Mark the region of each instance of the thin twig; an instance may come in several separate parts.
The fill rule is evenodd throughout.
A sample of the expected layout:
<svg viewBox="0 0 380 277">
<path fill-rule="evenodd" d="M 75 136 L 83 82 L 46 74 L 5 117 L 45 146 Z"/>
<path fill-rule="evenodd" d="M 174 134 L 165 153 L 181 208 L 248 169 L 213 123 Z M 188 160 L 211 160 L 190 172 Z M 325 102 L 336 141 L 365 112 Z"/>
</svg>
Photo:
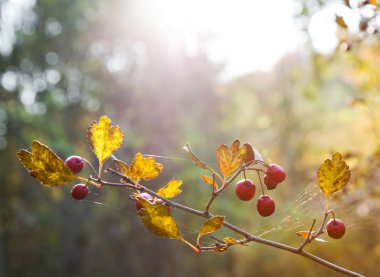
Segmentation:
<svg viewBox="0 0 380 277">
<path fill-rule="evenodd" d="M 339 266 L 305 251 L 298 249 L 300 248 L 293 247 L 280 243 L 265 239 L 251 234 L 224 220 L 223 225 L 230 230 L 245 237 L 245 239 L 241 241 L 244 244 L 252 241 L 270 246 L 302 256 L 318 263 L 336 271 L 345 274 L 349 276 L 364 277 L 363 275 Z M 214 215 L 210 213 L 206 214 L 206 213 L 180 204 L 173 201 L 165 198 L 159 195 L 153 191 L 141 185 L 137 184 L 132 180 L 128 177 L 112 169 L 108 169 L 107 171 L 119 176 L 128 183 L 110 183 L 102 180 L 98 180 L 102 185 L 107 186 L 112 186 L 125 187 L 134 190 L 138 190 L 149 193 L 151 195 L 163 200 L 166 204 L 199 216 L 208 219 L 213 217 Z M 329 212 L 325 212 L 323 218 L 322 223 L 318 231 L 310 240 L 314 239 L 323 232 L 323 229 Z M 209 251 L 210 249 L 205 248 L 201 248 L 202 251 Z"/>
<path fill-rule="evenodd" d="M 306 238 L 302 244 L 300 245 L 298 249 L 300 250 L 298 251 L 302 251 L 303 247 L 306 247 L 304 246 L 312 241 L 312 239 L 310 239 L 311 233 L 312 235 L 312 231 L 316 222 L 316 219 L 314 219 L 310 229 Z"/>
</svg>

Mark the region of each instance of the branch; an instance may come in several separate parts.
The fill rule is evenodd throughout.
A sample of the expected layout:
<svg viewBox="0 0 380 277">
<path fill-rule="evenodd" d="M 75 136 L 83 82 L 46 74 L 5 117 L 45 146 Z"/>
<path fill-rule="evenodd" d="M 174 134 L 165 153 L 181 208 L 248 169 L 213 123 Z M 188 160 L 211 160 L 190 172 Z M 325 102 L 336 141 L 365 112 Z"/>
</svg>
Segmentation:
<svg viewBox="0 0 380 277">
<path fill-rule="evenodd" d="M 238 234 L 242 235 L 246 239 L 241 240 L 241 244 L 247 243 L 252 241 L 274 247 L 286 251 L 302 256 L 343 274 L 350 276 L 363 277 L 363 275 L 339 266 L 312 254 L 304 251 L 299 246 L 298 248 L 289 246 L 284 244 L 261 238 L 249 233 L 226 221 L 222 222 L 226 228 Z M 180 204 L 165 198 L 159 195 L 155 192 L 141 185 L 136 183 L 128 177 L 112 169 L 107 169 L 107 172 L 110 172 L 122 178 L 127 183 L 112 183 L 101 180 L 92 180 L 98 182 L 105 186 L 110 186 L 125 187 L 133 190 L 137 190 L 149 193 L 149 194 L 162 200 L 168 205 L 207 219 L 212 218 L 214 215 L 210 213 L 203 212 Z M 321 225 L 317 233 L 309 239 L 310 241 L 314 239 L 322 233 L 329 212 L 325 212 Z M 201 250 L 209 251 L 212 249 L 203 247 Z M 236 173 L 231 179 L 237 176 Z"/>
</svg>

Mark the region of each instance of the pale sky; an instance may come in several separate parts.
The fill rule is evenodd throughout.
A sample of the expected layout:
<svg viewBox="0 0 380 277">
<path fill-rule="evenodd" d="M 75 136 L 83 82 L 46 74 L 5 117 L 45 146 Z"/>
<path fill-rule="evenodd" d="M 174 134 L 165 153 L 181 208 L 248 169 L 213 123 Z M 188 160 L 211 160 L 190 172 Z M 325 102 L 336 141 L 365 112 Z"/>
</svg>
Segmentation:
<svg viewBox="0 0 380 277">
<path fill-rule="evenodd" d="M 226 62 L 225 74 L 229 77 L 235 77 L 255 70 L 269 70 L 280 57 L 289 52 L 295 51 L 302 41 L 293 21 L 293 14 L 294 6 L 292 0 L 274 0 L 270 1 L 256 0 L 169 0 L 159 0 L 155 10 L 161 17 L 155 20 L 161 21 L 165 30 L 173 35 L 183 32 L 187 35 L 190 49 L 194 47 L 191 35 L 198 32 L 210 31 L 214 33 L 215 37 L 209 47 L 209 55 L 212 60 L 218 62 Z"/>
<path fill-rule="evenodd" d="M 207 46 L 207 51 L 212 61 L 225 64 L 224 79 L 230 79 L 254 71 L 268 71 L 285 54 L 296 51 L 302 44 L 303 40 L 293 21 L 294 10 L 299 9 L 296 2 L 289 0 L 274 0 L 268 1 L 256 0 L 153 0 L 151 1 L 143 1 L 153 13 L 147 14 L 146 19 L 164 31 L 168 39 L 175 40 L 185 40 L 185 44 L 190 55 L 196 51 L 199 46 L 196 38 L 198 33 L 212 32 L 214 36 Z M 315 47 L 318 51 L 327 53 L 336 47 L 337 42 L 336 38 L 335 10 L 331 5 L 316 14 L 311 21 L 309 29 Z M 0 32 L 0 52 L 5 53 L 9 52 L 15 40 L 15 35 L 9 30 L 20 25 L 23 14 L 34 7 L 35 0 L 9 0 L 2 10 L 0 20 L 1 25 Z M 342 13 L 348 12 L 342 9 Z"/>
</svg>

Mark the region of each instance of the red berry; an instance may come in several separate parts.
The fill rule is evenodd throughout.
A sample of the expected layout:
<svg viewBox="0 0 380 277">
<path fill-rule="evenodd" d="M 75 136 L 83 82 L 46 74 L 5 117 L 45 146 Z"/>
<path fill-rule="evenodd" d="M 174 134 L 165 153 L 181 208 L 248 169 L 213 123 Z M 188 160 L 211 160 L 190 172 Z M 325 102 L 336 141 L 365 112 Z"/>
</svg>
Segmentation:
<svg viewBox="0 0 380 277">
<path fill-rule="evenodd" d="M 260 215 L 264 217 L 265 217 L 269 216 L 273 214 L 275 210 L 275 204 L 274 200 L 269 196 L 267 195 L 263 195 L 259 197 L 257 203 L 257 209 Z"/>
<path fill-rule="evenodd" d="M 278 183 L 269 178 L 266 174 L 263 179 L 266 186 L 268 190 L 272 190 L 276 188 L 278 184 Z"/>
<path fill-rule="evenodd" d="M 84 162 L 82 158 L 78 156 L 71 156 L 65 160 L 65 164 L 70 168 L 72 172 L 76 174 L 80 172 L 83 168 L 84 166 Z"/>
<path fill-rule="evenodd" d="M 250 200 L 254 197 L 256 190 L 256 186 L 251 180 L 247 179 L 243 179 L 238 182 L 237 183 L 235 187 L 235 192 L 238 198 L 244 201 L 246 201 Z"/>
<path fill-rule="evenodd" d="M 88 195 L 89 191 L 88 187 L 84 184 L 78 184 L 74 186 L 71 191 L 72 197 L 77 200 L 81 200 L 85 198 Z"/>
<path fill-rule="evenodd" d="M 150 194 L 144 192 L 142 193 L 141 193 L 138 195 L 151 203 L 153 202 L 153 198 Z M 141 202 L 140 204 L 140 201 L 137 200 L 135 201 L 135 205 L 138 211 L 139 210 L 142 208 Z"/>
<path fill-rule="evenodd" d="M 286 174 L 284 170 L 281 166 L 275 164 L 271 164 L 267 169 L 266 174 L 270 180 L 271 179 L 274 182 L 279 183 L 283 182 L 285 180 L 286 176 Z"/>
<path fill-rule="evenodd" d="M 336 219 L 330 219 L 326 225 L 326 229 L 328 234 L 331 238 L 337 239 L 342 238 L 345 233 L 345 225 L 342 220 L 338 219 L 334 218 Z"/>
</svg>

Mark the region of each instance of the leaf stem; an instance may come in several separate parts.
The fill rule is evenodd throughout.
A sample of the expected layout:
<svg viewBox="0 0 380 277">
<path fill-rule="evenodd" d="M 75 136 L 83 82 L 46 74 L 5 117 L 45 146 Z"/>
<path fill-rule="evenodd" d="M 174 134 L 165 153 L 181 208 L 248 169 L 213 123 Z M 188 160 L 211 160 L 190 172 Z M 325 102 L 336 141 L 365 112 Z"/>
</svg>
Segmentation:
<svg viewBox="0 0 380 277">
<path fill-rule="evenodd" d="M 92 165 L 87 159 L 82 158 L 84 162 L 88 165 L 95 174 L 97 177 L 98 175 L 98 173 Z"/>
</svg>

